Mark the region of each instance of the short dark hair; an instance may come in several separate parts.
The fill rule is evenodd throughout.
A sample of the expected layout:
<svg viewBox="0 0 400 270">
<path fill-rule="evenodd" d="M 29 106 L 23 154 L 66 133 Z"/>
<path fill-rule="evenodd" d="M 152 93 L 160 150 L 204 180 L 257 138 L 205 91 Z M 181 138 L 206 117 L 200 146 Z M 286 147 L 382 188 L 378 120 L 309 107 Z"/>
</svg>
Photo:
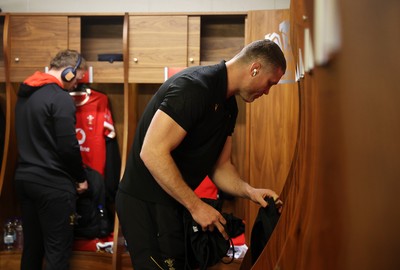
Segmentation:
<svg viewBox="0 0 400 270">
<path fill-rule="evenodd" d="M 285 74 L 286 68 L 286 60 L 282 51 L 279 45 L 272 41 L 267 39 L 262 40 L 257 40 L 245 46 L 242 50 L 237 56 L 242 57 L 247 61 L 253 61 L 258 59 L 264 62 L 265 64 L 270 65 L 274 68 L 281 68 Z"/>
</svg>

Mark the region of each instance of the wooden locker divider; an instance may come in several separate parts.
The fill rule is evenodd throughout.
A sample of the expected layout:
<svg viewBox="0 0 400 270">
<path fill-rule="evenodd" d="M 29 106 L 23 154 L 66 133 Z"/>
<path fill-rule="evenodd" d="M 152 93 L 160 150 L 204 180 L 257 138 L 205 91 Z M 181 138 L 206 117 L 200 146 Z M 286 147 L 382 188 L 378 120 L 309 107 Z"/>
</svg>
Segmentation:
<svg viewBox="0 0 400 270">
<path fill-rule="evenodd" d="M 0 224 L 3 225 L 6 218 L 10 218 L 18 213 L 18 205 L 13 186 L 13 181 L 14 173 L 17 157 L 15 132 L 14 131 L 14 106 L 16 102 L 16 90 L 18 86 L 11 83 L 10 76 L 10 48 L 9 29 L 10 17 L 7 13 L 5 17 L 3 33 L 3 51 L 4 61 L 5 77 L 6 91 L 5 95 L 6 99 L 6 109 L 5 118 L 6 118 L 4 150 L 2 154 L 3 156 L 0 177 Z M 0 261 L 0 268 L 6 267 L 8 269 L 17 269 L 19 266 L 19 258 L 18 253 L 14 252 L 5 253 L 0 251 L 1 260 Z"/>
</svg>

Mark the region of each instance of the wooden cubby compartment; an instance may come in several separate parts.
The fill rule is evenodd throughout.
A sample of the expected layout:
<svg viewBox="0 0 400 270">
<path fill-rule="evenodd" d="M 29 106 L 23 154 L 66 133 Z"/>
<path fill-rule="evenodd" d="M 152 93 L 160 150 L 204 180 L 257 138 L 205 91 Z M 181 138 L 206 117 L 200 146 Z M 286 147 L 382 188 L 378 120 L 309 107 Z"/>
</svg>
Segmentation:
<svg viewBox="0 0 400 270">
<path fill-rule="evenodd" d="M 201 29 L 200 52 L 201 65 L 206 65 L 220 62 L 222 60 L 228 60 L 238 53 L 244 46 L 245 42 L 245 23 L 246 15 L 203 15 L 201 18 Z"/>
<path fill-rule="evenodd" d="M 88 65 L 93 67 L 93 81 L 97 83 L 103 82 L 108 83 L 123 83 L 124 77 L 124 66 L 123 61 L 115 61 L 111 62 L 105 61 L 98 61 L 98 54 L 123 54 L 123 37 L 124 15 L 116 15 L 114 16 L 81 16 L 81 55 L 88 61 Z"/>
<path fill-rule="evenodd" d="M 81 16 L 81 52 L 87 61 L 97 61 L 98 54 L 111 53 L 122 53 L 123 51 L 122 45 L 123 33 L 123 24 L 124 16 Z"/>
<path fill-rule="evenodd" d="M 102 92 L 108 96 L 117 136 L 120 152 L 122 152 L 122 141 L 124 130 L 124 109 L 124 65 L 123 61 L 116 61 L 112 62 L 104 61 L 98 61 L 99 54 L 123 54 L 123 37 L 124 15 L 94 16 L 96 15 L 80 16 L 80 50 L 82 55 L 86 60 L 89 66 L 93 67 L 93 82 L 89 86 L 95 90 Z"/>
</svg>

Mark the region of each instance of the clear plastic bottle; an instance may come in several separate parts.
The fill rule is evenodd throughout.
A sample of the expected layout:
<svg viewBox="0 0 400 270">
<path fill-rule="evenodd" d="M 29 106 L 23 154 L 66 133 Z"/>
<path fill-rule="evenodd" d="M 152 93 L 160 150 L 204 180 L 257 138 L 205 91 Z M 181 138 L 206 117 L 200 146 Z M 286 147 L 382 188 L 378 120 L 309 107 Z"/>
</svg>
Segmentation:
<svg viewBox="0 0 400 270">
<path fill-rule="evenodd" d="M 13 223 L 15 231 L 15 238 L 14 247 L 18 250 L 22 250 L 23 248 L 23 233 L 22 220 L 19 218 L 15 218 Z"/>
<path fill-rule="evenodd" d="M 11 250 L 14 248 L 15 236 L 15 231 L 13 223 L 9 218 L 5 223 L 4 226 L 4 233 L 3 237 L 5 249 L 7 250 Z"/>
</svg>

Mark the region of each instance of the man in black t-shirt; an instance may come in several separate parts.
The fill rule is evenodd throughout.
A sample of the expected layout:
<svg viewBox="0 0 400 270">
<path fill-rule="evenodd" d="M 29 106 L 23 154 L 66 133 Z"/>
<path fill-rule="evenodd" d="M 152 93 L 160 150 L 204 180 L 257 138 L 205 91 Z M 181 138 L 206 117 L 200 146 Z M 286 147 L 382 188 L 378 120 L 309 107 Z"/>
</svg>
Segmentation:
<svg viewBox="0 0 400 270">
<path fill-rule="evenodd" d="M 208 174 L 220 190 L 231 195 L 249 199 L 266 207 L 265 197 L 279 198 L 273 190 L 254 188 L 241 179 L 230 158 L 233 133 L 238 112 L 236 95 L 246 102 L 252 102 L 257 98 L 268 93 L 271 87 L 279 82 L 286 69 L 286 62 L 280 47 L 270 40 L 259 40 L 248 45 L 229 61 L 209 66 L 190 67 L 174 75 L 163 84 L 148 104 L 138 124 L 133 143 L 116 199 L 116 206 L 123 233 L 126 238 L 134 269 L 185 269 L 185 246 L 182 211 L 185 207 L 203 230 L 219 230 L 224 237 L 228 238 L 224 228 L 226 221 L 220 213 L 197 197 L 193 191 Z"/>
</svg>

